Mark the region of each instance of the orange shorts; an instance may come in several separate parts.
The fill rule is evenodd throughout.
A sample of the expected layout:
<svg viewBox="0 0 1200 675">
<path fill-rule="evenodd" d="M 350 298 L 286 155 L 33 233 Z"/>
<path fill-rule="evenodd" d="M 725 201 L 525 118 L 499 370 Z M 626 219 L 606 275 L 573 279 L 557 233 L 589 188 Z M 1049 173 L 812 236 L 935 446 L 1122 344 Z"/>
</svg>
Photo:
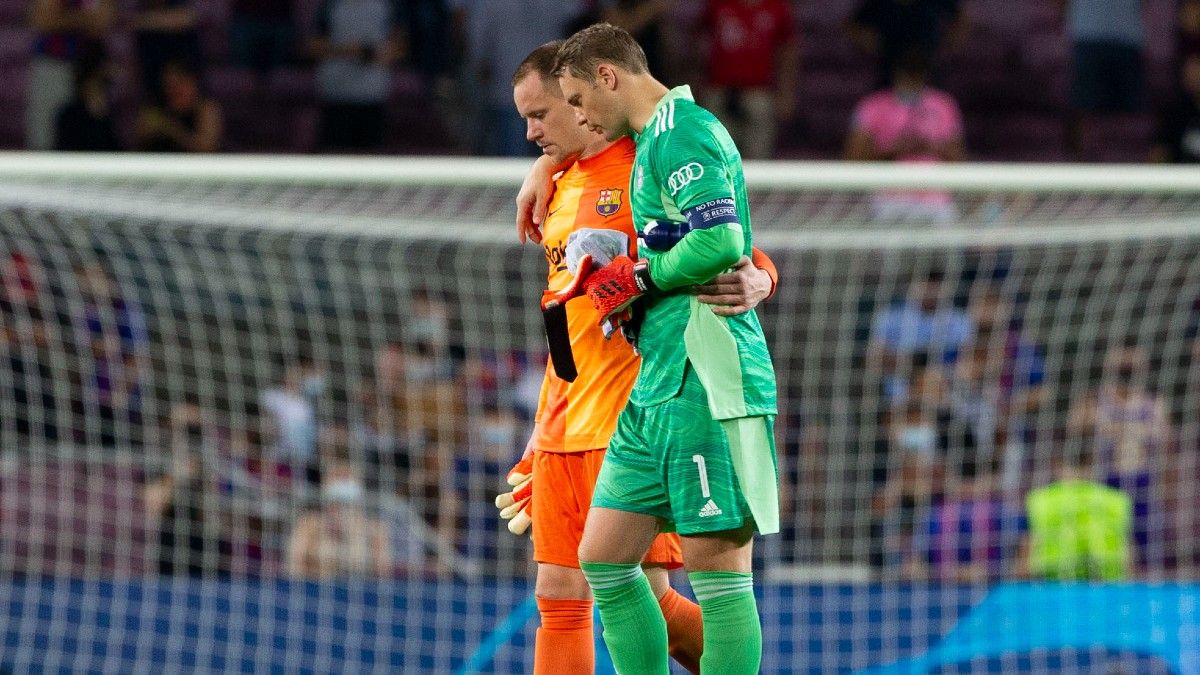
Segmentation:
<svg viewBox="0 0 1200 675">
<path fill-rule="evenodd" d="M 579 569 L 577 553 L 596 481 L 606 450 L 600 449 L 572 453 L 536 452 L 534 456 L 533 471 L 535 489 L 531 515 L 533 520 L 532 536 L 535 561 Z M 683 562 L 679 536 L 673 533 L 663 533 L 655 538 L 644 560 L 645 563 L 660 565 L 670 569 L 681 567 Z"/>
</svg>

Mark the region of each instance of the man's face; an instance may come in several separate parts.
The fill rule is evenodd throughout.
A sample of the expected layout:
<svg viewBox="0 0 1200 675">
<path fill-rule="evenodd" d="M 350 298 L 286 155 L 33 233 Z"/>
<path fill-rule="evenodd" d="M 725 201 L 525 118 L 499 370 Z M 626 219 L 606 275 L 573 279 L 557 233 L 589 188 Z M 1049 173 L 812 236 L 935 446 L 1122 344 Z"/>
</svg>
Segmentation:
<svg viewBox="0 0 1200 675">
<path fill-rule="evenodd" d="M 576 122 L 575 113 L 558 92 L 551 90 L 538 74 L 534 73 L 523 78 L 514 88 L 514 102 L 519 113 L 526 122 L 526 138 L 539 146 L 545 154 L 557 163 L 566 157 L 581 152 L 587 141 L 587 132 Z"/>
<path fill-rule="evenodd" d="M 614 141 L 629 133 L 628 120 L 622 115 L 618 97 L 615 90 L 615 80 L 611 78 L 607 72 L 600 73 L 592 83 L 566 72 L 559 77 L 559 84 L 566 101 L 574 110 L 577 123 L 594 133 L 600 133 L 608 141 Z"/>
</svg>

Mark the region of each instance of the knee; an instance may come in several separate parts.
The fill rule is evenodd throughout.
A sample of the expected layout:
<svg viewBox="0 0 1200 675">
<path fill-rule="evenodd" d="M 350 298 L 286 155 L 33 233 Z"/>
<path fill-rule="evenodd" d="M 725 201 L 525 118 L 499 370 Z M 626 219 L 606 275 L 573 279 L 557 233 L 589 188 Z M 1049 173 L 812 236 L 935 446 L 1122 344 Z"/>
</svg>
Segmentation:
<svg viewBox="0 0 1200 675">
<path fill-rule="evenodd" d="M 581 570 L 554 565 L 540 564 L 535 585 L 535 594 L 539 599 L 558 600 L 591 600 L 592 596 L 590 588 Z"/>
<path fill-rule="evenodd" d="M 604 562 L 596 557 L 596 551 L 594 551 L 585 538 L 580 544 L 577 550 L 577 557 L 581 564 L 585 562 Z"/>
</svg>

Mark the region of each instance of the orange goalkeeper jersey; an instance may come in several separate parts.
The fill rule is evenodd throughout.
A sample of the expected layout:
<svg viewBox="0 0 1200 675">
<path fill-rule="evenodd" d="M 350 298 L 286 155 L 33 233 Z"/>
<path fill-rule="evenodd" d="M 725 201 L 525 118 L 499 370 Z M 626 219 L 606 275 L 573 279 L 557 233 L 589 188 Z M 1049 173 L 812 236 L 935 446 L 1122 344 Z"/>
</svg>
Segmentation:
<svg viewBox="0 0 1200 675">
<path fill-rule="evenodd" d="M 598 326 L 600 317 L 585 296 L 567 302 L 568 329 L 578 376 L 574 382 L 568 383 L 557 376 L 549 361 L 542 387 L 532 448 L 549 452 L 574 452 L 606 448 L 620 412 L 624 408 L 638 373 L 639 358 L 619 333 L 606 341 Z M 566 266 L 565 253 L 568 237 L 573 230 L 585 228 L 612 229 L 625 233 L 629 238 L 631 258 L 636 256 L 636 239 L 627 191 L 635 152 L 635 144 L 630 138 L 622 138 L 595 156 L 578 161 L 555 181 L 555 190 L 543 228 L 543 244 L 548 266 L 548 290 L 558 291 L 570 284 L 572 277 Z"/>
</svg>

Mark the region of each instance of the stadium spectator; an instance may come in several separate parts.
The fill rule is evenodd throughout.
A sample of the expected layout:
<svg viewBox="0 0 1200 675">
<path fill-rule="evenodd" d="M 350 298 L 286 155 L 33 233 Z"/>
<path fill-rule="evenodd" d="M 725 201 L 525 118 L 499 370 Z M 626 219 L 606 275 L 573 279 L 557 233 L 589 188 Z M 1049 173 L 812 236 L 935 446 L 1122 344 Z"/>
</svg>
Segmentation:
<svg viewBox="0 0 1200 675">
<path fill-rule="evenodd" d="M 456 544 L 467 558 L 482 561 L 496 558 L 499 544 L 499 530 L 495 526 L 496 513 L 492 503 L 495 491 L 492 485 L 476 480 L 479 475 L 504 475 L 511 464 L 513 457 L 519 455 L 524 443 L 522 423 L 509 409 L 494 405 L 485 405 L 482 410 L 474 412 L 466 452 L 456 452 L 453 461 L 453 514 L 439 514 L 443 517 L 450 516 L 455 524 Z"/>
<path fill-rule="evenodd" d="M 1130 538 L 1133 506 L 1128 494 L 1095 481 L 1093 449 L 1087 440 L 1076 437 L 1068 442 L 1062 453 L 1055 458 L 1055 482 L 1030 492 L 1026 500 L 1027 535 L 1021 546 L 1018 567 L 1021 576 L 1060 581 L 1119 581 L 1128 577 L 1132 560 Z"/>
<path fill-rule="evenodd" d="M 996 458 L 1000 463 L 1001 484 L 1007 488 L 1020 487 L 1025 471 L 1025 443 L 1030 430 L 1027 419 L 1046 402 L 1045 365 L 1037 347 L 1025 338 L 1011 306 L 997 286 L 984 288 L 969 304 L 968 311 L 976 330 L 972 338 L 963 348 L 951 371 L 949 390 L 950 405 L 956 417 L 970 423 L 982 456 Z"/>
<path fill-rule="evenodd" d="M 970 316 L 952 303 L 953 285 L 948 283 L 943 268 L 933 266 L 910 284 L 906 296 L 900 301 L 877 313 L 872 324 L 868 353 L 868 365 L 884 375 L 884 393 L 889 401 L 899 401 L 906 396 L 909 383 L 904 376 L 913 356 L 919 353 L 928 353 L 930 365 L 936 366 L 953 362 L 962 346 L 970 339 L 974 329 Z"/>
<path fill-rule="evenodd" d="M 466 11 L 468 44 L 469 76 L 474 83 L 466 89 L 478 98 L 482 121 L 479 127 L 480 137 L 475 140 L 476 152 L 489 155 L 522 156 L 534 154 L 537 148 L 525 139 L 525 121 L 513 111 L 510 77 L 520 63 L 533 49 L 550 40 L 562 37 L 571 19 L 581 14 L 583 3 L 579 0 L 488 0 L 471 3 Z"/>
<path fill-rule="evenodd" d="M 941 55 L 944 46 L 957 44 L 965 32 L 966 23 L 958 0 L 863 0 L 850 18 L 848 29 L 851 40 L 866 53 L 878 59 L 880 85 L 889 85 L 904 54 L 915 51 L 926 53 L 934 60 Z"/>
<path fill-rule="evenodd" d="M 202 92 L 199 73 L 194 66 L 183 62 L 171 62 L 163 66 L 161 103 L 151 102 L 144 106 L 139 114 L 135 131 L 135 146 L 140 150 L 154 152 L 177 152 L 200 153 L 214 152 L 220 149 L 224 132 L 223 114 L 218 103 Z"/>
<path fill-rule="evenodd" d="M 1142 12 L 1143 0 L 1058 0 L 1065 12 L 1066 33 L 1072 49 L 1072 76 L 1071 105 L 1066 122 L 1067 150 L 1077 157 L 1082 151 L 1082 137 L 1090 116 L 1137 112 L 1142 104 L 1144 81 L 1142 54 L 1145 39 Z"/>
<path fill-rule="evenodd" d="M 569 35 L 594 23 L 605 22 L 621 27 L 631 34 L 645 52 L 650 72 L 659 73 L 667 72 L 667 63 L 664 57 L 664 38 L 665 24 L 671 4 L 670 0 L 599 0 L 590 3 L 593 7 L 570 21 L 562 34 Z"/>
<path fill-rule="evenodd" d="M 342 448 L 327 459 L 322 474 L 320 504 L 299 517 L 290 536 L 287 548 L 287 572 L 295 577 L 319 579 L 351 577 L 387 577 L 393 574 L 392 548 L 387 526 L 367 513 L 365 488 L 359 474 Z"/>
<path fill-rule="evenodd" d="M 408 59 L 420 74 L 427 90 L 434 95 L 442 94 L 440 90 L 450 84 L 444 80 L 450 76 L 457 55 L 448 46 L 452 30 L 451 10 L 446 0 L 409 0 L 403 4 L 402 24 L 406 26 L 409 44 Z"/>
<path fill-rule="evenodd" d="M 264 73 L 292 62 L 294 58 L 295 38 L 293 10 L 291 0 L 232 0 L 229 28 L 230 60 L 234 65 Z"/>
<path fill-rule="evenodd" d="M 780 503 L 795 516 L 791 517 L 784 515 L 781 520 L 781 535 L 786 544 L 781 554 L 786 562 L 801 562 L 797 557 L 797 542 L 818 542 L 833 534 L 829 524 L 829 517 L 835 506 L 836 498 L 830 494 L 828 487 L 832 473 L 828 460 L 831 453 L 828 422 L 816 415 L 796 415 L 777 428 L 784 441 L 779 457 L 780 491 Z M 802 550 L 809 550 L 805 544 L 800 544 Z"/>
<path fill-rule="evenodd" d="M 1026 526 L 1021 510 L 1002 496 L 996 487 L 991 463 L 968 460 L 958 465 L 958 472 L 948 472 L 944 501 L 927 509 L 927 514 L 914 532 L 912 548 L 904 566 L 904 576 L 911 579 L 931 579 L 944 582 L 983 583 L 1004 578 L 1012 573 L 1017 564 L 1021 539 Z"/>
<path fill-rule="evenodd" d="M 799 75 L 799 45 L 790 4 L 784 0 L 708 0 L 701 23 L 709 46 L 705 106 L 720 118 L 730 132 L 744 159 L 767 159 L 773 156 L 777 124 L 791 119 L 796 105 L 796 88 Z"/>
<path fill-rule="evenodd" d="M 164 68 L 168 63 L 177 62 L 200 64 L 201 60 L 198 26 L 198 16 L 194 6 L 194 0 L 138 0 L 137 10 L 131 18 L 131 25 L 134 31 L 142 88 L 144 92 L 157 99 L 164 96 Z"/>
<path fill-rule="evenodd" d="M 1177 17 L 1179 34 L 1178 60 L 1181 64 L 1190 57 L 1200 56 L 1200 0 L 1180 0 Z"/>
<path fill-rule="evenodd" d="M 894 76 L 890 87 L 866 96 L 855 108 L 845 148 L 845 158 L 854 161 L 893 161 L 915 163 L 931 163 L 945 161 L 962 161 L 965 157 L 962 116 L 952 96 L 928 85 L 929 61 L 926 53 L 911 49 L 895 61 Z M 949 222 L 958 216 L 952 194 L 938 191 L 886 191 L 873 196 L 872 203 L 875 218 L 881 220 L 930 220 L 936 222 Z"/>
<path fill-rule="evenodd" d="M 350 428 L 354 446 L 362 449 L 368 469 L 365 478 L 368 490 L 394 490 L 398 481 L 410 471 L 412 460 L 406 439 L 402 437 L 394 405 L 388 405 L 389 398 L 372 383 L 365 387 L 359 399 L 359 417 Z"/>
<path fill-rule="evenodd" d="M 448 459 L 465 441 L 467 430 L 459 421 L 465 414 L 466 396 L 461 383 L 454 375 L 452 362 L 445 356 L 446 348 L 435 342 L 422 341 L 415 345 L 394 339 L 383 346 L 376 358 L 376 383 L 375 396 L 380 408 L 378 419 L 382 425 L 390 420 L 402 446 L 414 457 L 427 457 L 445 452 L 446 458 L 435 458 L 436 468 L 427 473 L 414 463 L 410 468 L 431 480 L 430 491 L 435 493 L 441 469 L 452 469 Z"/>
<path fill-rule="evenodd" d="M 81 263 L 75 267 L 76 284 L 81 294 L 82 312 L 79 331 L 91 341 L 104 340 L 117 342 L 121 354 L 140 354 L 147 345 L 149 338 L 143 313 L 139 304 L 122 293 L 117 281 L 102 262 Z"/>
<path fill-rule="evenodd" d="M 121 148 L 115 131 L 110 90 L 112 65 L 103 50 L 88 50 L 74 62 L 74 97 L 57 113 L 55 150 L 72 151 L 115 151 Z"/>
<path fill-rule="evenodd" d="M 80 352 L 91 357 L 84 362 L 90 368 L 81 373 L 83 380 L 83 395 L 76 412 L 97 422 L 75 425 L 76 432 L 87 435 L 99 431 L 99 444 L 109 447 L 122 443 L 140 444 L 144 440 L 141 434 L 143 379 L 149 337 L 143 313 L 138 303 L 121 293 L 116 280 L 103 264 L 97 262 L 75 266 L 75 277 L 80 296 L 82 310 L 75 320 Z"/>
<path fill-rule="evenodd" d="M 1133 500 L 1133 535 L 1138 548 L 1138 562 L 1143 564 L 1161 552 L 1148 550 L 1156 512 L 1156 496 L 1155 471 L 1169 445 L 1171 434 L 1166 401 L 1147 387 L 1150 374 L 1149 360 L 1144 350 L 1131 341 L 1110 351 L 1105 360 L 1104 381 L 1099 389 L 1075 403 L 1068 418 L 1068 432 L 1094 438 L 1097 461 L 1105 483 L 1128 494 Z"/>
<path fill-rule="evenodd" d="M 10 375 L 0 387 L 0 400 L 12 402 L 12 407 L 0 406 L 10 412 L 0 415 L 0 428 L 14 429 L 20 437 L 54 441 L 58 439 L 56 389 L 49 331 L 44 318 L 39 297 L 38 273 L 30 255 L 15 249 L 0 261 L 0 364 L 6 363 Z"/>
<path fill-rule="evenodd" d="M 323 371 L 308 357 L 301 357 L 296 363 L 288 367 L 280 384 L 266 391 L 262 397 L 262 409 L 268 414 L 274 442 L 274 460 L 279 463 L 281 471 L 293 479 L 302 478 L 311 486 L 319 483 L 317 402 L 325 392 L 325 377 Z"/>
<path fill-rule="evenodd" d="M 391 91 L 391 68 L 404 54 L 406 49 L 400 5 L 390 0 L 325 0 L 320 7 L 316 21 L 316 35 L 309 40 L 309 52 L 317 61 L 317 92 L 321 103 L 320 146 L 324 149 L 367 150 L 381 147 L 386 137 L 386 104 Z"/>
<path fill-rule="evenodd" d="M 30 9 L 30 24 L 35 33 L 34 54 L 29 63 L 25 124 L 25 144 L 29 150 L 50 150 L 56 146 L 55 125 L 57 113 L 71 98 L 74 84 L 73 62 L 89 45 L 93 45 L 106 37 L 114 21 L 116 11 L 115 0 L 33 0 Z"/>
<path fill-rule="evenodd" d="M 267 552 L 270 546 L 278 547 L 276 534 L 286 524 L 281 521 L 283 514 L 288 513 L 293 495 L 289 485 L 281 483 L 264 456 L 257 403 L 247 399 L 233 417 L 237 423 L 227 428 L 214 424 L 209 425 L 219 455 L 218 488 L 224 513 L 222 523 L 228 548 L 229 570 L 235 574 L 260 574 L 279 558 Z"/>
<path fill-rule="evenodd" d="M 417 344 L 434 359 L 438 375 L 445 375 L 452 365 L 449 361 L 451 346 L 450 324 L 451 320 L 451 312 L 447 303 L 433 296 L 428 290 L 419 289 L 412 292 L 409 313 L 405 322 L 405 332 L 410 339 Z"/>
<path fill-rule="evenodd" d="M 899 568 L 904 552 L 910 550 L 919 515 L 940 500 L 945 471 L 945 448 L 941 442 L 946 438 L 939 428 L 937 404 L 914 398 L 884 415 L 888 435 L 884 449 L 887 465 L 884 471 L 885 481 L 872 498 L 872 513 L 883 554 L 882 563 Z"/>
<path fill-rule="evenodd" d="M 1181 90 L 1176 99 L 1161 113 L 1159 118 L 1155 144 L 1151 152 L 1151 161 L 1190 164 L 1200 162 L 1200 53 L 1186 56 L 1180 70 Z"/>
<path fill-rule="evenodd" d="M 157 531 L 157 570 L 162 575 L 213 576 L 228 569 L 226 550 L 221 534 L 222 497 L 217 491 L 214 458 L 214 429 L 193 395 L 187 401 L 171 410 L 168 428 L 168 438 L 172 463 L 170 471 L 147 484 L 144 489 L 143 498 L 146 510 Z"/>
</svg>

